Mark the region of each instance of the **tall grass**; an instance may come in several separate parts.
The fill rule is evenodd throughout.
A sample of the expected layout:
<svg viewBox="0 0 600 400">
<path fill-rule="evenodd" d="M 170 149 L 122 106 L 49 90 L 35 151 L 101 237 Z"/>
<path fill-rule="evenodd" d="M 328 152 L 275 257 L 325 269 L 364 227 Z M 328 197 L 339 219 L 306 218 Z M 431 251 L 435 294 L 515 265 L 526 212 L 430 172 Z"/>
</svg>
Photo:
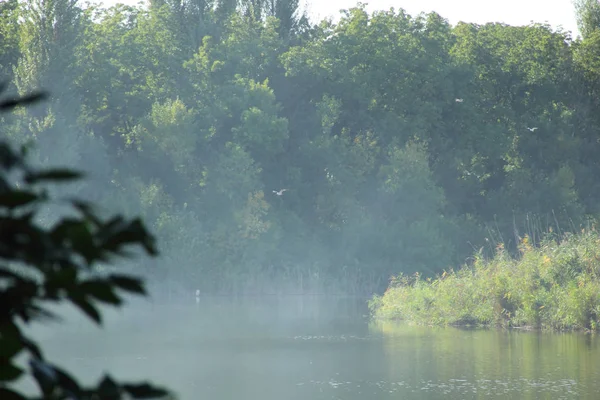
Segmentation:
<svg viewBox="0 0 600 400">
<path fill-rule="evenodd" d="M 594 228 L 575 234 L 565 234 L 559 239 L 548 237 L 539 240 L 538 245 L 533 246 L 528 235 L 521 239 L 516 256 L 509 254 L 502 244 L 497 244 L 493 258 L 485 258 L 480 251 L 474 258 L 473 263 L 458 270 L 446 271 L 434 278 L 424 279 L 420 275 L 394 277 L 384 296 L 375 296 L 368 304 L 375 319 L 398 320 L 421 325 L 489 326 L 560 330 L 575 330 L 598 331 L 600 327 L 600 236 Z"/>
</svg>

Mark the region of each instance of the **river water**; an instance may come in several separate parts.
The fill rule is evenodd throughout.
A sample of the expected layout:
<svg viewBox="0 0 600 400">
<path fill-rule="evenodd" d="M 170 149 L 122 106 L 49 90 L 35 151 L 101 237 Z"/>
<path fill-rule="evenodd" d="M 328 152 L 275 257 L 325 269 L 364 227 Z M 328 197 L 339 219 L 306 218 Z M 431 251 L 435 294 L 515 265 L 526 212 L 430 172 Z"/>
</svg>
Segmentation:
<svg viewBox="0 0 600 400">
<path fill-rule="evenodd" d="M 600 399 L 600 341 L 595 337 L 582 334 L 541 334 L 532 332 L 413 327 L 400 324 L 374 323 L 369 320 L 364 300 L 335 297 L 267 297 L 231 300 L 223 298 L 203 299 L 198 303 L 184 304 L 133 306 L 129 311 L 111 312 L 103 330 L 77 320 L 58 326 L 37 328 L 35 336 L 42 341 L 47 356 L 88 382 L 96 381 L 106 369 L 118 379 L 149 379 L 175 389 L 182 400 L 195 400 L 368 399 Z"/>
</svg>

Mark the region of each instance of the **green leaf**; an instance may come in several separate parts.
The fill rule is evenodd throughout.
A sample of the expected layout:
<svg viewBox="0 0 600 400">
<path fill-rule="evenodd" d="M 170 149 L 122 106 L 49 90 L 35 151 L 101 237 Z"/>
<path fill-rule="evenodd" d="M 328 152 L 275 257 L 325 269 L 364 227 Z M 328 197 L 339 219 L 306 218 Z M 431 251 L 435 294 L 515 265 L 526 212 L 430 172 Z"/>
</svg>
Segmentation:
<svg viewBox="0 0 600 400">
<path fill-rule="evenodd" d="M 123 290 L 130 292 L 135 293 L 142 295 L 146 295 L 146 291 L 143 284 L 142 280 L 130 276 L 118 274 L 112 274 L 108 276 L 108 280 L 116 286 Z"/>
<path fill-rule="evenodd" d="M 11 209 L 11 210 L 18 207 L 21 207 L 36 201 L 40 197 L 38 194 L 28 191 L 12 190 L 8 193 L 0 194 L 0 207 L 5 207 Z"/>
<path fill-rule="evenodd" d="M 153 386 L 147 383 L 137 384 L 138 385 L 126 384 L 122 385 L 123 389 L 130 394 L 133 398 L 140 399 L 148 399 L 165 397 L 169 394 L 166 390 Z"/>
<path fill-rule="evenodd" d="M 69 169 L 51 169 L 40 172 L 30 173 L 25 176 L 25 181 L 29 184 L 33 184 L 44 181 L 68 181 L 81 179 L 84 175 L 80 172 Z"/>
<path fill-rule="evenodd" d="M 0 388 L 0 399 L 5 400 L 28 400 L 24 396 L 10 389 L 6 388 Z"/>
<path fill-rule="evenodd" d="M 10 362 L 0 362 L 0 382 L 8 382 L 13 381 L 19 378 L 23 373 L 23 369 L 14 365 Z"/>
</svg>

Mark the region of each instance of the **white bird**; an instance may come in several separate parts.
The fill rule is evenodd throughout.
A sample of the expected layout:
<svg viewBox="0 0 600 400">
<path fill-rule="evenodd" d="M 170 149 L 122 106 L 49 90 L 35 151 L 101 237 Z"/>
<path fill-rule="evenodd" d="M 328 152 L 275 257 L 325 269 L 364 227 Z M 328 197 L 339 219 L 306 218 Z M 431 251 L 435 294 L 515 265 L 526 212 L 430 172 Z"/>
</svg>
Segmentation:
<svg viewBox="0 0 600 400">
<path fill-rule="evenodd" d="M 532 132 L 533 132 L 539 128 L 537 127 L 531 127 L 533 128 L 527 127 L 528 130 Z"/>
<path fill-rule="evenodd" d="M 273 189 L 273 193 L 277 195 L 278 196 L 282 196 L 285 191 L 288 191 L 288 189 L 282 189 L 278 191 L 274 190 Z"/>
<path fill-rule="evenodd" d="M 458 98 L 457 98 L 456 97 L 455 102 L 461 103 L 465 100 Z"/>
</svg>

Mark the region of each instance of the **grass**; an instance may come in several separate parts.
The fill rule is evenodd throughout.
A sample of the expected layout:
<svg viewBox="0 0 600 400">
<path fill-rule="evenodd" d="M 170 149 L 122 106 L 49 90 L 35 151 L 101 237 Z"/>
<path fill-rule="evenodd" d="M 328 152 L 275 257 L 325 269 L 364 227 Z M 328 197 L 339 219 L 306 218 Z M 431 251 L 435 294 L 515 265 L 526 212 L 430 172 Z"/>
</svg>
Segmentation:
<svg viewBox="0 0 600 400">
<path fill-rule="evenodd" d="M 594 228 L 575 234 L 565 234 L 560 240 L 547 238 L 540 241 L 538 245 L 532 245 L 528 236 L 520 240 L 518 256 L 511 256 L 502 244 L 498 245 L 492 258 L 486 259 L 479 252 L 471 266 L 467 265 L 456 271 L 447 271 L 433 279 L 423 279 L 420 275 L 395 277 L 383 296 L 376 296 L 368 303 L 374 318 L 380 320 L 400 320 L 408 323 L 422 325 L 498 327 L 555 330 L 559 331 L 578 330 L 596 332 L 600 330 L 600 236 Z"/>
</svg>

